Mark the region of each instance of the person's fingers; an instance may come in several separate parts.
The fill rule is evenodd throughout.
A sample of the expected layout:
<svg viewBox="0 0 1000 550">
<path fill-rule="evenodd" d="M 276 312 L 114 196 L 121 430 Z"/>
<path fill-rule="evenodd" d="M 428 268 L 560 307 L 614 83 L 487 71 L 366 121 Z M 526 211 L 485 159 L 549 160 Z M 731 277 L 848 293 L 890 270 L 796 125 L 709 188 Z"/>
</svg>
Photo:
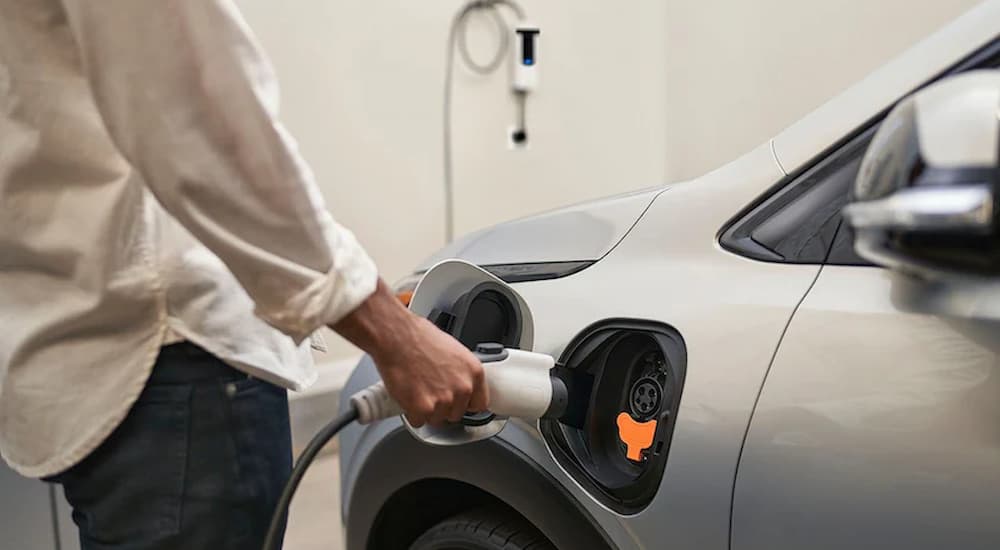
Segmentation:
<svg viewBox="0 0 1000 550">
<path fill-rule="evenodd" d="M 429 416 L 428 423 L 435 427 L 444 425 L 448 420 L 451 410 L 451 406 L 452 400 L 450 395 L 447 395 L 443 398 L 439 398 L 434 405 L 433 411 Z"/>
<path fill-rule="evenodd" d="M 485 377 L 485 372 L 481 366 L 474 374 L 472 393 L 469 398 L 467 406 L 468 410 L 472 412 L 480 412 L 489 410 L 489 397 L 488 386 Z"/>
<path fill-rule="evenodd" d="M 406 420 L 411 426 L 415 428 L 419 428 L 423 426 L 426 422 L 425 417 L 411 413 L 405 413 Z"/>
<path fill-rule="evenodd" d="M 452 403 L 450 407 L 450 411 L 448 415 L 448 420 L 453 423 L 460 422 L 462 418 L 468 410 L 469 402 L 472 392 L 473 387 L 471 382 L 463 382 L 456 385 L 454 390 Z"/>
<path fill-rule="evenodd" d="M 434 408 L 430 401 L 426 399 L 417 399 L 408 407 L 404 407 L 406 417 L 411 426 L 418 428 L 429 422 L 429 417 L 433 414 Z"/>
</svg>

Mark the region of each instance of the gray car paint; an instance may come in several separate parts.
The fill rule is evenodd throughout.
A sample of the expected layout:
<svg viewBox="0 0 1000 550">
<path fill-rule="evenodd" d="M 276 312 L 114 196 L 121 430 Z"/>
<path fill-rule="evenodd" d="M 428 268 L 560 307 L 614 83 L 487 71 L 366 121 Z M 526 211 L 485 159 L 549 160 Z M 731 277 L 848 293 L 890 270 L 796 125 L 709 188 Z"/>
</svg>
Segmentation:
<svg viewBox="0 0 1000 550">
<path fill-rule="evenodd" d="M 1000 542 L 1000 507 L 993 502 L 1000 491 L 1000 355 L 1000 286 L 975 286 L 970 281 L 913 284 L 876 268 L 772 264 L 747 260 L 720 250 L 710 236 L 781 173 L 765 145 L 731 165 L 659 196 L 623 241 L 593 267 L 563 279 L 513 285 L 530 305 L 535 322 L 535 350 L 558 356 L 569 340 L 592 321 L 621 316 L 661 320 L 679 329 L 689 348 L 688 372 L 669 459 L 658 494 L 643 512 L 625 517 L 603 508 L 555 463 L 533 426 L 518 424 L 497 436 L 515 445 L 571 492 L 621 548 L 741 549 L 878 547 L 935 548 L 947 547 L 996 548 Z M 393 425 L 355 429 L 342 441 L 345 514 L 349 516 L 351 500 L 365 492 L 353 483 L 367 456 Z M 370 366 L 354 374 L 348 392 L 376 379 Z"/>
<path fill-rule="evenodd" d="M 827 266 L 794 316 L 770 371 L 749 432 L 734 494 L 733 550 L 762 550 L 780 547 L 826 549 L 890 547 L 923 550 L 939 548 L 996 549 L 1000 543 L 1000 282 L 964 280 L 923 281 L 882 269 Z"/>
<path fill-rule="evenodd" d="M 588 202 L 502 224 L 475 232 L 453 242 L 422 262 L 417 270 L 426 270 L 443 259 L 461 258 L 479 265 L 597 260 L 607 254 L 624 236 L 664 187 L 659 186 L 595 201 Z"/>
<path fill-rule="evenodd" d="M 690 235 L 713 235 L 733 213 L 782 176 L 767 143 L 737 161 L 694 182 L 676 185 L 658 197 L 624 240 L 592 268 L 562 279 L 513 285 L 530 305 L 535 321 L 535 350 L 557 356 L 578 332 L 593 322 L 612 317 L 655 319 L 672 324 L 687 340 L 689 356 L 688 373 L 669 458 L 659 493 L 643 512 L 626 517 L 607 510 L 591 497 L 555 462 L 534 426 L 503 430 L 498 437 L 512 443 L 569 490 L 621 548 L 656 548 L 668 539 L 673 548 L 723 549 L 728 547 L 732 490 L 741 443 L 761 384 L 779 338 L 795 307 L 816 276 L 819 267 L 754 263 L 720 250 L 711 238 L 691 240 Z M 353 483 L 367 456 L 394 425 L 349 428 L 341 441 L 344 515 L 349 518 L 352 498 L 364 498 L 365 490 Z M 352 392 L 375 380 L 375 372 L 363 366 L 353 375 L 345 392 Z M 722 347 L 743 360 L 737 369 L 728 361 L 712 360 L 710 350 Z"/>
<path fill-rule="evenodd" d="M 552 461 L 536 427 L 518 420 L 509 421 L 498 437 L 511 444 L 563 484 L 574 498 L 590 513 L 600 527 L 624 550 L 638 549 L 642 547 L 628 542 L 633 538 L 628 532 L 626 526 L 620 524 L 559 469 Z M 354 485 L 366 460 L 382 439 L 403 426 L 401 419 L 393 418 L 366 427 L 353 424 L 344 429 L 340 436 L 341 470 L 342 522 L 347 525 L 353 498 L 365 498 L 364 490 Z M 373 362 L 365 356 L 345 386 L 343 395 L 348 395 L 360 390 L 379 379 Z M 399 456 L 400 464 L 405 464 L 406 456 Z"/>
</svg>

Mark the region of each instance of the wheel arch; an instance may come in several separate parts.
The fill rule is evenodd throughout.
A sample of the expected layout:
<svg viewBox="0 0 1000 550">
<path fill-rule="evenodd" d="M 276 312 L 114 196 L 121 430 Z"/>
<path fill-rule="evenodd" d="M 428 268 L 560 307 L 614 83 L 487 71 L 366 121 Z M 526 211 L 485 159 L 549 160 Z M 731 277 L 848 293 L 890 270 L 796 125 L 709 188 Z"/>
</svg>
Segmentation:
<svg viewBox="0 0 1000 550">
<path fill-rule="evenodd" d="M 559 548 L 612 549 L 616 547 L 593 518 L 569 492 L 537 464 L 517 449 L 498 437 L 466 445 L 459 449 L 426 445 L 417 441 L 402 428 L 390 433 L 376 446 L 361 469 L 349 497 L 349 514 L 345 521 L 347 548 L 351 550 L 404 550 L 424 531 L 447 517 L 475 507 L 496 506 L 515 511 L 536 527 Z M 405 460 L 406 467 L 399 466 Z"/>
</svg>

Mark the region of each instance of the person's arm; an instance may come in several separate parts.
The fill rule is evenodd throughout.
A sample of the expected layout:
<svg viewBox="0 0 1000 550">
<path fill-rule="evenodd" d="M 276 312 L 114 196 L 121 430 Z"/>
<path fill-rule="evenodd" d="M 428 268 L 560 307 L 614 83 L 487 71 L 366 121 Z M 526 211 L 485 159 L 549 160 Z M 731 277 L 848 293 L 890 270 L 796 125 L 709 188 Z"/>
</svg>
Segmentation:
<svg viewBox="0 0 1000 550">
<path fill-rule="evenodd" d="M 397 382 L 388 386 L 407 411 L 417 410 L 417 422 L 428 409 L 422 402 L 431 401 L 434 411 L 457 407 L 455 398 L 446 401 L 418 381 L 432 365 L 419 364 L 423 358 L 397 351 L 399 343 L 377 337 L 380 331 L 410 331 L 415 338 L 434 339 L 423 323 L 401 307 L 395 310 L 385 304 L 374 263 L 349 231 L 335 223 L 325 206 L 310 170 L 277 117 L 278 93 L 274 73 L 231 0 L 63 0 L 93 98 L 113 141 L 165 209 L 224 262 L 256 304 L 257 315 L 299 342 L 324 324 L 349 333 L 362 348 L 384 363 L 407 364 L 400 369 L 416 378 L 419 398 L 410 399 Z M 451 383 L 457 387 L 475 378 L 468 355 L 461 363 L 467 373 Z M 430 420 L 441 420 L 443 415 L 428 414 Z"/>
<path fill-rule="evenodd" d="M 254 300 L 260 317 L 299 341 L 324 324 L 337 321 L 374 292 L 377 274 L 374 264 L 349 231 L 337 225 L 327 211 L 310 170 L 296 150 L 296 146 L 277 118 L 278 93 L 274 73 L 231 3 L 212 0 L 65 0 L 86 76 L 110 136 L 165 209 L 222 259 Z"/>
</svg>

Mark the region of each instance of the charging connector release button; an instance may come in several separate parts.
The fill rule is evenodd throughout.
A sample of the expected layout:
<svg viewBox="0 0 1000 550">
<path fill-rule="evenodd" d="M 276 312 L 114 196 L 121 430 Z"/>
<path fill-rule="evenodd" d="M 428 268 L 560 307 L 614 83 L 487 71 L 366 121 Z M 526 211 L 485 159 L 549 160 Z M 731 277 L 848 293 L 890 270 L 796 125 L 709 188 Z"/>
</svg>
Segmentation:
<svg viewBox="0 0 1000 550">
<path fill-rule="evenodd" d="M 502 354 L 505 348 L 502 344 L 498 343 L 479 343 L 476 348 L 476 352 L 485 355 L 493 355 Z"/>
<path fill-rule="evenodd" d="M 482 363 L 492 363 L 502 361 L 507 358 L 509 354 L 503 345 L 498 343 L 481 343 L 476 346 L 475 354 Z"/>
</svg>

